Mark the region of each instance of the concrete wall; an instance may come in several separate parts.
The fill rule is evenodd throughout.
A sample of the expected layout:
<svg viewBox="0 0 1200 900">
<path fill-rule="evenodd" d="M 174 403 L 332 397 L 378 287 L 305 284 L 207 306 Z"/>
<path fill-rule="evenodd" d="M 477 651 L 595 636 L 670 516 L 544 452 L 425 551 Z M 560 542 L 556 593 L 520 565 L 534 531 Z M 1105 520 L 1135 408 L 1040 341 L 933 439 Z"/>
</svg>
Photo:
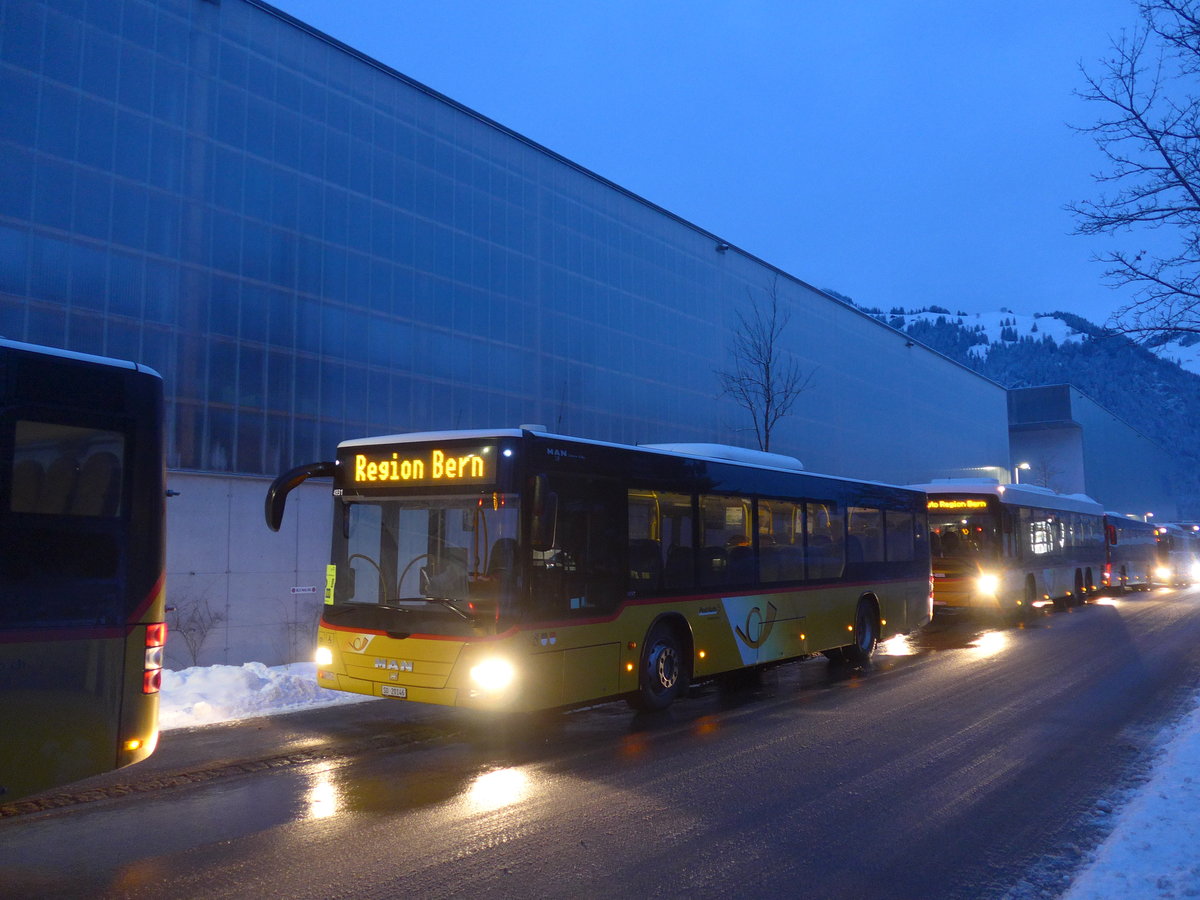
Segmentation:
<svg viewBox="0 0 1200 900">
<path fill-rule="evenodd" d="M 169 613 L 168 667 L 177 669 L 196 664 L 263 662 L 269 665 L 310 660 L 329 554 L 332 500 L 328 481 L 307 482 L 291 494 L 281 531 L 273 534 L 265 524 L 262 505 L 270 479 L 173 472 L 168 475 L 168 488 L 180 493 L 167 501 L 167 598 Z M 200 646 L 196 652 L 188 644 L 189 637 Z"/>
<path fill-rule="evenodd" d="M 1086 493 L 1113 512 L 1141 516 L 1150 511 L 1158 521 L 1171 521 L 1179 515 L 1173 487 L 1178 468 L 1171 454 L 1070 385 L 1052 385 L 1011 391 L 1011 453 L 1014 465 L 1028 461 L 1030 469 L 1021 473 L 1021 480 L 1046 486 L 1062 493 Z"/>
</svg>

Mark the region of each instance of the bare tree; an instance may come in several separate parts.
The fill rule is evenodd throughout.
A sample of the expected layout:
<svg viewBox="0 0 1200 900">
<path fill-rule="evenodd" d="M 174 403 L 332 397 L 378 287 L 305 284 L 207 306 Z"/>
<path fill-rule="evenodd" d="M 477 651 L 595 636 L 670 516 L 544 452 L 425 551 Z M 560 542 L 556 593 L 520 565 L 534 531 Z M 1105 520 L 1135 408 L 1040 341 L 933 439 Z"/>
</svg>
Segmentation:
<svg viewBox="0 0 1200 900">
<path fill-rule="evenodd" d="M 311 658 L 321 614 L 321 605 L 316 595 L 300 595 L 285 599 L 276 599 L 280 622 L 282 627 L 274 642 L 274 648 L 286 664 Z"/>
<path fill-rule="evenodd" d="M 1021 482 L 1036 485 L 1060 492 L 1060 481 L 1065 472 L 1060 464 L 1061 460 L 1058 454 L 1050 452 L 1045 452 L 1033 456 L 1030 469 L 1031 475 Z"/>
<path fill-rule="evenodd" d="M 790 321 L 790 314 L 779 305 L 777 277 L 761 299 L 749 291 L 749 312 L 737 311 L 737 328 L 733 331 L 731 351 L 733 368 L 717 372 L 724 393 L 730 396 L 750 414 L 759 449 L 769 452 L 772 432 L 777 423 L 789 413 L 799 395 L 809 388 L 816 370 L 804 373 L 791 355 L 782 346 L 782 336 Z"/>
<path fill-rule="evenodd" d="M 172 595 L 173 606 L 169 609 L 168 634 L 172 637 L 181 639 L 184 643 L 191 665 L 198 665 L 202 649 L 210 632 L 225 620 L 224 613 L 212 609 L 207 595 L 182 591 Z"/>
<path fill-rule="evenodd" d="M 1171 331 L 1200 333 L 1200 94 L 1197 90 L 1200 67 L 1200 0 L 1143 0 L 1137 4 L 1142 23 L 1113 41 L 1110 54 L 1094 72 L 1083 71 L 1087 87 L 1077 95 L 1104 110 L 1096 123 L 1078 130 L 1091 135 L 1108 161 L 1108 169 L 1094 176 L 1102 191 L 1098 197 L 1068 206 L 1077 218 L 1076 234 L 1093 235 L 1166 230 L 1171 233 L 1157 250 L 1116 250 L 1097 257 L 1108 266 L 1104 276 L 1114 287 L 1133 286 L 1133 300 L 1117 311 L 1108 324 L 1121 332 L 1148 336 Z"/>
</svg>

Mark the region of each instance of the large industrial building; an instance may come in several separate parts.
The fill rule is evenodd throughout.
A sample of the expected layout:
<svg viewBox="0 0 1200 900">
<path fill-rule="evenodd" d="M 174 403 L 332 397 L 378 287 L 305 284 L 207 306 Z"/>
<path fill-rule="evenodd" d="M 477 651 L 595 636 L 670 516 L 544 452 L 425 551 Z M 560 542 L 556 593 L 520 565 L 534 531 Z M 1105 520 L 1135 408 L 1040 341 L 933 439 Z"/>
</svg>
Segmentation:
<svg viewBox="0 0 1200 900">
<path fill-rule="evenodd" d="M 719 389 L 739 314 L 774 297 L 790 318 L 783 344 L 809 380 L 770 448 L 799 457 L 811 470 L 906 484 L 969 471 L 1006 474 L 1011 466 L 1005 390 L 736 246 L 736 239 L 707 232 L 256 0 L 0 0 L 0 333 L 9 338 L 144 362 L 166 378 L 170 480 L 168 586 L 179 629 L 190 628 L 194 646 L 172 641 L 170 663 L 284 661 L 307 655 L 325 562 L 330 509 L 326 488 L 308 485 L 294 500 L 282 533 L 267 531 L 261 503 L 269 478 L 292 465 L 331 457 L 338 440 L 375 433 L 540 423 L 553 431 L 617 442 L 708 441 L 752 445 L 747 415 Z"/>
<path fill-rule="evenodd" d="M 1014 476 L 1052 489 L 1060 493 L 1087 493 L 1111 511 L 1161 522 L 1174 522 L 1179 514 L 1174 481 L 1176 464 L 1168 452 L 1071 385 L 1060 384 L 1010 390 L 1009 395 L 1009 415 Z"/>
</svg>

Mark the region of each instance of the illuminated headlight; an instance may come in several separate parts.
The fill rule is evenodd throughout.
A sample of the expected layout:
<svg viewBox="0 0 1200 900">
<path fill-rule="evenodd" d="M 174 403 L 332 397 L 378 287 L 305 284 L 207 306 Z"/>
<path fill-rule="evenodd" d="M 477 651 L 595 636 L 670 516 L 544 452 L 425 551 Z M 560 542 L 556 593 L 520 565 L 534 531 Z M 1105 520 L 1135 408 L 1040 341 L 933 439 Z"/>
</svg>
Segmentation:
<svg viewBox="0 0 1200 900">
<path fill-rule="evenodd" d="M 316 649 L 315 657 L 315 661 L 318 666 L 330 666 L 333 662 L 333 654 L 331 649 L 325 646 L 321 646 Z"/>
<path fill-rule="evenodd" d="M 1169 580 L 1173 574 L 1170 567 L 1162 566 L 1155 569 L 1155 577 L 1161 580 Z"/>
<path fill-rule="evenodd" d="M 506 660 L 498 658 L 491 658 L 483 661 L 471 668 L 470 673 L 471 681 L 477 686 L 485 691 L 494 692 L 502 691 L 511 685 L 515 677 L 515 670 L 512 664 Z"/>
<path fill-rule="evenodd" d="M 995 595 L 998 591 L 1000 587 L 1000 580 L 998 576 L 993 574 L 985 574 L 978 577 L 976 581 L 977 592 L 988 595 Z"/>
<path fill-rule="evenodd" d="M 1200 561 L 1192 564 L 1191 571 L 1191 576 L 1193 580 L 1200 580 Z"/>
</svg>

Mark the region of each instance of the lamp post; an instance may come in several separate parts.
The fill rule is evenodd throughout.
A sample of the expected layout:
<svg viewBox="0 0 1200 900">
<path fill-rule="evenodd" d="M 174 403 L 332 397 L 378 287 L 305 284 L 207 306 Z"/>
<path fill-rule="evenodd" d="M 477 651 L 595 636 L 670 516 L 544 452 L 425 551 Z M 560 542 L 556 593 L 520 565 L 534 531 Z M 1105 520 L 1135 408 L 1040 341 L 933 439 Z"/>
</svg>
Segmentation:
<svg viewBox="0 0 1200 900">
<path fill-rule="evenodd" d="M 1014 469 L 1014 484 L 1020 484 L 1020 471 L 1024 470 L 1028 471 L 1032 466 L 1027 462 L 1023 462 L 1016 465 Z"/>
</svg>

